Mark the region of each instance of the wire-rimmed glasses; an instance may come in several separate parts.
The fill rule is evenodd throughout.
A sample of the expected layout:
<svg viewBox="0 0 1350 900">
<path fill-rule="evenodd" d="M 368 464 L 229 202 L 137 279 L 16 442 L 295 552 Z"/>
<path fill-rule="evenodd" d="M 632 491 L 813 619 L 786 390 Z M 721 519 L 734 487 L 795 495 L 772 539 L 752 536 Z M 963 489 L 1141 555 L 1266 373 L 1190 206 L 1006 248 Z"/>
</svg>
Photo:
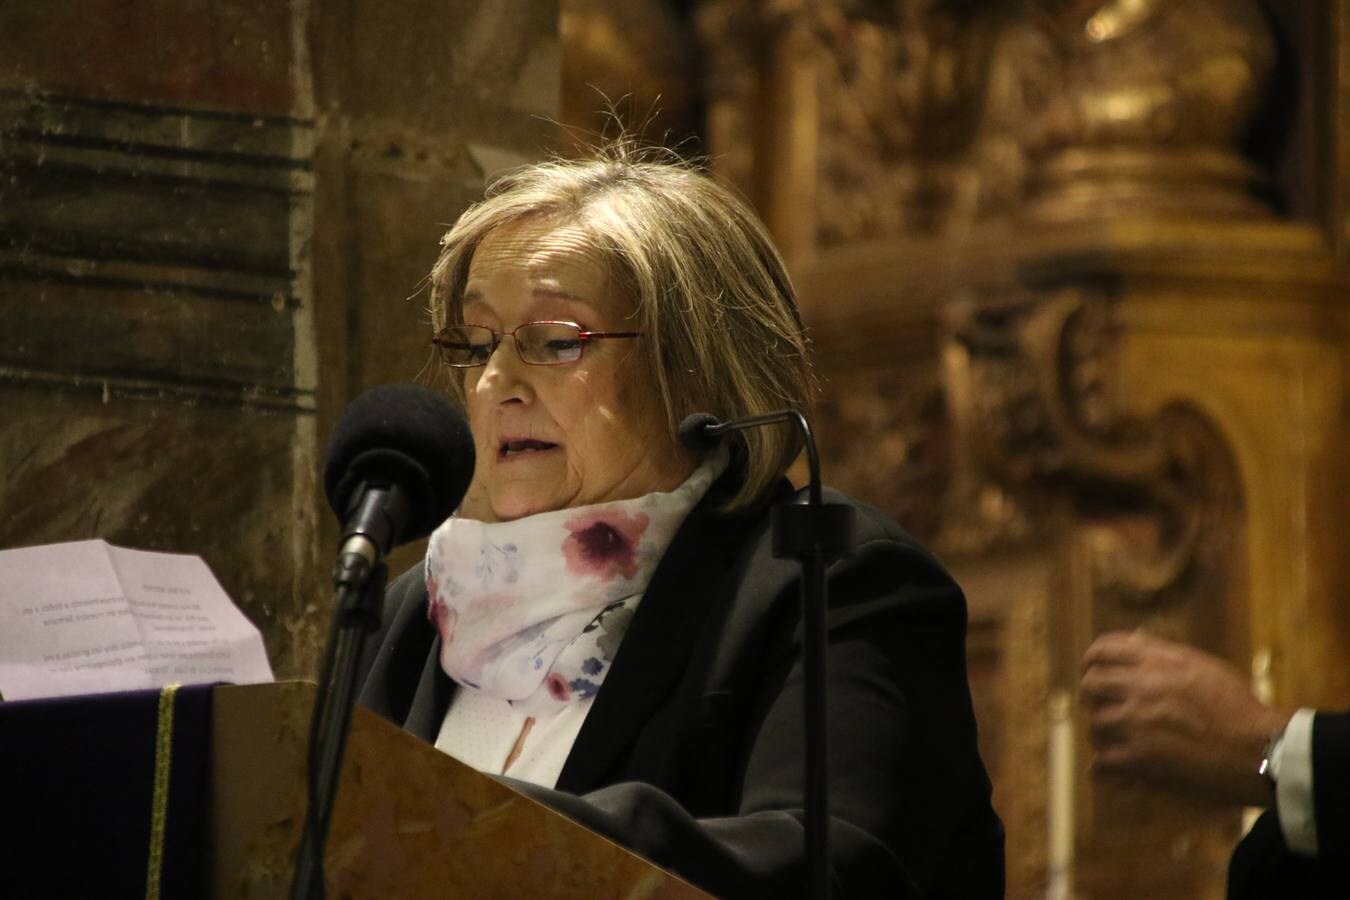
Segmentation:
<svg viewBox="0 0 1350 900">
<path fill-rule="evenodd" d="M 432 338 L 442 362 L 452 368 L 467 368 L 485 366 L 506 335 L 512 336 L 520 359 L 527 364 L 546 366 L 568 364 L 580 360 L 585 346 L 592 340 L 610 338 L 634 338 L 642 336 L 640 332 L 608 332 L 586 331 L 573 322 L 540 321 L 522 324 L 512 331 L 498 332 L 485 326 L 462 324 L 447 325 Z"/>
</svg>

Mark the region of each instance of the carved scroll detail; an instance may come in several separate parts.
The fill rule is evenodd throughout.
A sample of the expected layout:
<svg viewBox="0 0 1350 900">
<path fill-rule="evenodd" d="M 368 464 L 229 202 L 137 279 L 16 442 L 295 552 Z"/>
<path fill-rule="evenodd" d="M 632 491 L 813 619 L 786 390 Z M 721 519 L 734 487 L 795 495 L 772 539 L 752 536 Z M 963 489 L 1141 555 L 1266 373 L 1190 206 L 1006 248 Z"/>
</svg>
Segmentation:
<svg viewBox="0 0 1350 900">
<path fill-rule="evenodd" d="M 971 371 L 975 453 L 979 466 L 1034 509 L 1045 492 L 1070 497 L 1086 527 L 1096 595 L 1130 607 L 1148 607 L 1167 602 L 1171 589 L 1186 581 L 1201 554 L 1201 542 L 1215 538 L 1209 453 L 1216 436 L 1204 419 L 1188 409 L 1170 408 L 1148 422 L 1126 417 L 1114 409 L 1109 381 L 1113 336 L 1110 300 L 1090 290 L 1067 289 L 1040 300 L 1023 297 L 995 305 L 956 305 L 951 314 L 953 338 L 964 348 Z"/>
</svg>

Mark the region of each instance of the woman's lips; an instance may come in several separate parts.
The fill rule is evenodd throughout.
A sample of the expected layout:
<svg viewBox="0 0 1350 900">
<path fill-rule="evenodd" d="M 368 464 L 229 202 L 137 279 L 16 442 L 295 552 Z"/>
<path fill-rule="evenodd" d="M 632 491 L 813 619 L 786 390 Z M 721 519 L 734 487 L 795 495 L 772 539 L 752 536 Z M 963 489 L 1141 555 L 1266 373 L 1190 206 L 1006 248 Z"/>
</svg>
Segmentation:
<svg viewBox="0 0 1350 900">
<path fill-rule="evenodd" d="M 511 461 L 536 457 L 554 450 L 558 449 L 558 445 L 550 442 L 525 438 L 509 438 L 503 440 L 499 443 L 498 456 L 499 461 Z"/>
</svg>

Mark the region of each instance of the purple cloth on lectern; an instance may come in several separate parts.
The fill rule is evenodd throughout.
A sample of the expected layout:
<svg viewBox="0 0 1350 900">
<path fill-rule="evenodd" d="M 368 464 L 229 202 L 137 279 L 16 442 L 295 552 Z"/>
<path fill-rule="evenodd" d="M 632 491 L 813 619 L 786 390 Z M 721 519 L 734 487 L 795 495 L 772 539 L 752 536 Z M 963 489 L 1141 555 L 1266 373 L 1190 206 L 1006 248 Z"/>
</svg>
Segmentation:
<svg viewBox="0 0 1350 900">
<path fill-rule="evenodd" d="M 0 703 L 0 847 L 0 895 L 16 898 L 43 897 L 124 898 L 145 897 L 152 812 L 159 690 Z M 175 697 L 171 762 L 161 882 L 163 898 L 196 898 L 206 894 L 207 802 L 209 798 L 210 686 L 181 687 Z"/>
</svg>

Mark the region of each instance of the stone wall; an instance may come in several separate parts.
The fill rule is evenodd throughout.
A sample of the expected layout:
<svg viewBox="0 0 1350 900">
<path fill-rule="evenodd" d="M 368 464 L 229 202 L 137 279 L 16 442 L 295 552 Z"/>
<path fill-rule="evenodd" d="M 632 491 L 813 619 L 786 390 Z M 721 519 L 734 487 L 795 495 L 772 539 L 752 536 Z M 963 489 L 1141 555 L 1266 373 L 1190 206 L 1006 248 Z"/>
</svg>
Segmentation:
<svg viewBox="0 0 1350 900">
<path fill-rule="evenodd" d="M 216 0 L 135 3 L 20 0 L 0 8 L 0 324 L 0 509 L 0 547 L 97 537 L 129 546 L 200 554 L 265 635 L 277 675 L 305 674 L 315 663 L 327 616 L 326 560 L 336 532 L 316 486 L 324 439 L 348 399 L 373 383 L 417 378 L 428 360 L 426 322 L 416 295 L 444 229 L 499 168 L 544 155 L 552 146 L 558 87 L 557 5 L 550 2 L 350 4 Z"/>
</svg>

